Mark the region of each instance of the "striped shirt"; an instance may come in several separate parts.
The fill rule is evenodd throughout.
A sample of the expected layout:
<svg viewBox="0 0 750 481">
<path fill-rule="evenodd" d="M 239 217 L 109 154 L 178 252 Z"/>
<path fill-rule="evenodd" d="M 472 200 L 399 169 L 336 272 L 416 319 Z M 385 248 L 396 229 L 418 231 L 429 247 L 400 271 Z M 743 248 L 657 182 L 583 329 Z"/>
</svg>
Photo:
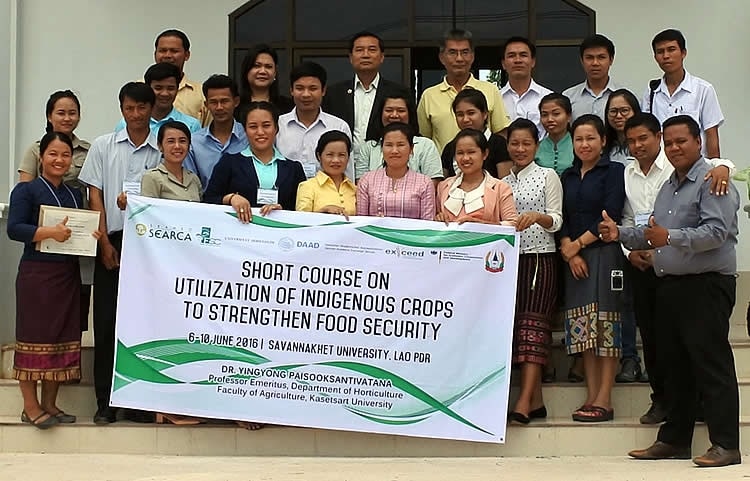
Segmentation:
<svg viewBox="0 0 750 481">
<path fill-rule="evenodd" d="M 357 215 L 366 216 L 391 217 L 433 220 L 436 212 L 435 205 L 435 192 L 433 184 L 430 178 L 413 170 L 409 169 L 404 177 L 397 179 L 393 179 L 387 176 L 385 167 L 377 170 L 365 173 L 357 185 L 357 198 L 356 203 Z"/>
</svg>

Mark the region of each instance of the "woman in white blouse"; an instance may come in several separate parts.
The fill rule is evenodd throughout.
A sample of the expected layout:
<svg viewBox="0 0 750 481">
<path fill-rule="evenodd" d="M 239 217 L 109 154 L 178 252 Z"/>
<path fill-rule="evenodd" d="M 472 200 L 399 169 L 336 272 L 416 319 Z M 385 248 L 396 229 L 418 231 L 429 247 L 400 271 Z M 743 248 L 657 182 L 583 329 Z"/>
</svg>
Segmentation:
<svg viewBox="0 0 750 481">
<path fill-rule="evenodd" d="M 551 339 L 550 322 L 557 305 L 558 284 L 557 259 L 554 235 L 562 226 L 562 186 L 555 170 L 539 166 L 534 160 L 538 145 L 538 130 L 534 123 L 526 119 L 517 119 L 508 127 L 508 149 L 513 165 L 510 174 L 502 179 L 511 186 L 519 215 L 516 221 L 516 228 L 520 233 L 520 251 L 513 349 L 513 363 L 521 366 L 521 392 L 513 410 L 508 417 L 509 421 L 527 425 L 533 418 L 545 418 L 547 413 L 543 400 L 541 386 L 542 371 L 548 360 L 548 350 Z"/>
</svg>

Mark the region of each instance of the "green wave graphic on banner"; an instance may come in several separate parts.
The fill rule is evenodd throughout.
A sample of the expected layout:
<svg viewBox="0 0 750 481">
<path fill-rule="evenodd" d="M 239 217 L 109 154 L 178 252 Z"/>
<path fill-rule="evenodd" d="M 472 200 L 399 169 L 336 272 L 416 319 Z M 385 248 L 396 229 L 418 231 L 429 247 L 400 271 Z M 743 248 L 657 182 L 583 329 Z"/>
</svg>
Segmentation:
<svg viewBox="0 0 750 481">
<path fill-rule="evenodd" d="M 255 365 L 268 363 L 270 360 L 254 352 L 239 348 L 192 343 L 182 339 L 169 339 L 152 341 L 128 347 L 118 340 L 115 367 L 115 382 L 113 387 L 115 391 L 137 381 L 143 381 L 160 384 L 187 384 L 162 373 L 165 369 L 204 361 L 219 360 L 228 360 Z M 488 435 L 492 433 L 476 425 L 451 409 L 451 405 L 502 377 L 506 367 L 501 367 L 478 382 L 444 401 L 440 401 L 422 389 L 405 379 L 387 370 L 367 364 L 349 361 L 328 361 L 312 364 L 295 364 L 272 367 L 277 370 L 292 370 L 313 365 L 327 366 L 351 371 L 376 379 L 389 380 L 395 388 L 430 407 L 416 412 L 397 415 L 380 414 L 346 406 L 345 409 L 361 417 L 382 424 L 399 425 L 416 424 L 440 412 L 463 424 Z M 189 384 L 207 385 L 222 384 L 221 382 L 204 380 L 191 382 Z M 257 376 L 233 375 L 232 378 L 253 378 Z"/>
<path fill-rule="evenodd" d="M 357 230 L 374 237 L 394 243 L 411 247 L 434 248 L 452 248 L 478 246 L 503 240 L 513 247 L 515 243 L 515 235 L 497 234 L 460 231 L 443 231 L 430 229 L 414 230 L 393 229 L 376 226 L 365 226 L 357 228 Z"/>
<path fill-rule="evenodd" d="M 331 226 L 349 224 L 349 222 L 341 221 L 337 221 L 329 223 L 316 225 L 308 225 L 287 223 L 271 219 L 270 218 L 258 215 L 254 215 L 251 220 L 251 224 L 253 224 L 264 227 L 286 229 L 293 229 L 311 227 L 316 227 Z M 226 214 L 236 218 L 238 217 L 236 212 L 225 212 Z"/>
<path fill-rule="evenodd" d="M 129 217 L 129 219 L 133 219 L 135 217 L 153 206 L 152 204 L 147 204 L 143 206 L 135 209 L 136 210 L 133 210 Z"/>
</svg>

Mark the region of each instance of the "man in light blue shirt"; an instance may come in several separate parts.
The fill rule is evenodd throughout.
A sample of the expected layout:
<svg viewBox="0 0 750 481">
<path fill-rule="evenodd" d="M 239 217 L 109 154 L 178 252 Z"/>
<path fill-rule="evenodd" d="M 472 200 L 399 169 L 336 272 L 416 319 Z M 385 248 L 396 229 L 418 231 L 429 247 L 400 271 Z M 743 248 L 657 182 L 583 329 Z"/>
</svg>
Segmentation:
<svg viewBox="0 0 750 481">
<path fill-rule="evenodd" d="M 153 107 L 149 124 L 151 132 L 156 136 L 160 127 L 168 121 L 179 121 L 187 125 L 191 132 L 197 132 L 201 127 L 200 122 L 192 116 L 183 113 L 174 108 L 174 103 L 177 95 L 181 74 L 177 66 L 167 63 L 157 63 L 148 68 L 144 76 L 144 82 L 152 88 L 156 97 L 156 101 Z M 125 120 L 121 119 L 115 128 L 115 133 L 126 127 Z"/>
<path fill-rule="evenodd" d="M 333 130 L 340 130 L 352 139 L 351 129 L 344 120 L 321 111 L 321 103 L 326 91 L 327 73 L 321 65 L 313 62 L 305 62 L 293 68 L 290 74 L 291 93 L 296 107 L 289 113 L 279 116 L 279 129 L 276 140 L 276 147 L 286 158 L 300 162 L 308 179 L 313 178 L 321 166 L 314 152 L 319 139 L 323 133 Z M 346 169 L 345 174 L 349 179 L 354 180 L 354 160 L 350 154 L 350 159 Z"/>
<path fill-rule="evenodd" d="M 240 99 L 236 82 L 227 75 L 215 74 L 203 83 L 203 92 L 206 99 L 205 104 L 213 120 L 208 126 L 193 134 L 189 153 L 184 162 L 184 167 L 199 175 L 204 192 L 208 184 L 214 167 L 225 153 L 234 154 L 242 151 L 248 148 L 248 141 L 243 125 L 234 120 L 234 112 L 238 107 Z"/>
<path fill-rule="evenodd" d="M 99 230 L 102 234 L 98 242 L 99 250 L 95 266 L 93 300 L 93 318 L 95 335 L 94 379 L 97 407 L 94 422 L 99 425 L 108 424 L 116 421 L 116 412 L 109 405 L 113 369 L 116 309 L 119 280 L 119 268 L 125 216 L 118 199 L 125 191 L 137 186 L 139 194 L 140 182 L 144 172 L 157 166 L 161 158 L 156 137 L 149 129 L 149 121 L 155 101 L 153 89 L 141 82 L 130 82 L 122 87 L 119 96 L 120 108 L 126 124 L 124 129 L 98 137 L 92 144 L 78 178 L 89 187 L 90 209 L 100 212 Z"/>
</svg>

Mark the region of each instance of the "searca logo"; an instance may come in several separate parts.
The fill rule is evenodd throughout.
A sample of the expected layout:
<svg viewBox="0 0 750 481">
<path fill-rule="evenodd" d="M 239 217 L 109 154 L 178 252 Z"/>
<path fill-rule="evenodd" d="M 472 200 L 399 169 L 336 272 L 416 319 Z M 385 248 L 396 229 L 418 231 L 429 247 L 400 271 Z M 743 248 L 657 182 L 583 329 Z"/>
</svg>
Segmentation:
<svg viewBox="0 0 750 481">
<path fill-rule="evenodd" d="M 185 229 L 180 227 L 156 224 L 147 225 L 140 223 L 135 225 L 135 231 L 138 236 L 163 240 L 167 240 L 185 242 L 189 242 L 193 240 L 193 236 L 190 229 Z"/>
</svg>

